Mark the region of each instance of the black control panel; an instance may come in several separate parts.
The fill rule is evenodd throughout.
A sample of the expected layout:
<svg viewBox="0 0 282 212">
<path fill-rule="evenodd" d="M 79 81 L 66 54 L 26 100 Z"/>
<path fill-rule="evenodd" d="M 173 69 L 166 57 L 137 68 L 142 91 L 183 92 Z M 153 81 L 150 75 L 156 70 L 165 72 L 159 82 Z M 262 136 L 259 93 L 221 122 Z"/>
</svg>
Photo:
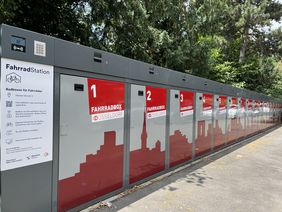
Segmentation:
<svg viewBox="0 0 282 212">
<path fill-rule="evenodd" d="M 11 50 L 13 51 L 26 52 L 26 39 L 21 37 L 15 36 L 11 36 Z"/>
</svg>

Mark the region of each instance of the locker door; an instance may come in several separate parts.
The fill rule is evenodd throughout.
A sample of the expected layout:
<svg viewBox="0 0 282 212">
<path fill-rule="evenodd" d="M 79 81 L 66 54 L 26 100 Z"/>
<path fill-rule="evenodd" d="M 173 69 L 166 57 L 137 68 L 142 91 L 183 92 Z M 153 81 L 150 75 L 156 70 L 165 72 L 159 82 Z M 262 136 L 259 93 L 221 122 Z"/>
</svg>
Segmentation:
<svg viewBox="0 0 282 212">
<path fill-rule="evenodd" d="M 165 169 L 165 148 L 166 126 L 166 89 L 164 88 L 136 85 L 131 85 L 130 106 L 130 142 L 130 174 L 129 179 L 130 183 L 133 183 L 150 176 Z"/>
<path fill-rule="evenodd" d="M 214 100 L 214 148 L 216 149 L 221 147 L 225 144 L 226 140 L 226 124 L 227 98 L 226 96 L 221 96 L 215 95 Z"/>
<path fill-rule="evenodd" d="M 194 102 L 194 92 L 175 90 L 170 90 L 170 120 L 169 143 L 169 147 L 170 151 L 169 155 L 170 163 L 170 167 L 177 165 L 191 159 L 192 157 L 192 148 L 193 124 Z"/>
<path fill-rule="evenodd" d="M 259 130 L 259 105 L 258 100 L 254 100 L 253 105 L 253 119 L 252 132 L 255 133 Z"/>
<path fill-rule="evenodd" d="M 60 82 L 60 133 L 59 156 L 59 172 L 58 193 L 59 211 L 65 211 L 122 187 L 123 179 L 123 148 L 124 141 L 123 137 L 124 125 L 124 83 L 96 79 L 62 75 Z"/>
<path fill-rule="evenodd" d="M 233 97 L 228 97 L 228 109 L 227 126 L 228 131 L 227 138 L 227 143 L 235 142 L 236 141 L 238 136 L 238 132 L 240 128 L 237 118 L 238 113 L 237 112 L 237 98 Z"/>
<path fill-rule="evenodd" d="M 248 135 L 252 134 L 252 130 L 253 118 L 253 100 L 249 99 L 247 101 L 247 113 L 246 120 L 247 118 L 246 125 L 247 125 L 246 128 L 246 135 Z"/>
<path fill-rule="evenodd" d="M 243 98 L 238 98 L 238 122 L 240 127 L 239 130 L 238 135 L 238 139 L 240 139 L 244 137 L 245 135 L 246 124 L 245 120 L 245 116 L 246 110 L 245 111 L 246 104 L 246 100 Z"/>
<path fill-rule="evenodd" d="M 263 121 L 263 129 L 266 129 L 267 127 L 267 104 L 264 100 L 263 105 L 262 111 Z"/>
<path fill-rule="evenodd" d="M 208 152 L 211 150 L 212 134 L 213 127 L 212 124 L 213 100 L 213 96 L 214 95 L 210 94 L 197 93 L 196 96 L 196 114 L 195 135 L 195 152 L 196 156 L 199 156 Z"/>
<path fill-rule="evenodd" d="M 258 126 L 259 124 L 258 129 L 259 131 L 263 130 L 263 123 L 264 125 L 263 114 L 262 116 L 263 112 L 262 108 L 263 102 L 261 101 L 259 101 L 258 104 L 259 109 L 257 110 L 259 111 L 258 116 L 259 116 L 258 119 Z"/>
</svg>

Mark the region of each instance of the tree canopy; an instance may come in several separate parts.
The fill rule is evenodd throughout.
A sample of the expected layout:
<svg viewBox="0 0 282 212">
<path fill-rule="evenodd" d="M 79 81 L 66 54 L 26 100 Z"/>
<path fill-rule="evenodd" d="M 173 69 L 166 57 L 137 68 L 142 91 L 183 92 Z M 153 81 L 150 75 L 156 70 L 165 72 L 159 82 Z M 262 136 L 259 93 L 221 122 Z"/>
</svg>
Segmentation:
<svg viewBox="0 0 282 212">
<path fill-rule="evenodd" d="M 135 59 L 218 81 L 264 93 L 276 97 L 282 98 L 282 29 L 268 30 L 273 21 L 281 21 L 282 13 L 282 4 L 275 0 L 143 0 L 98 0 L 94 1 L 84 0 L 80 1 L 66 0 L 49 1 L 45 0 L 38 1 L 34 0 L 3 0 L 0 4 L 0 23 L 5 23 L 90 46 L 115 53 Z"/>
</svg>

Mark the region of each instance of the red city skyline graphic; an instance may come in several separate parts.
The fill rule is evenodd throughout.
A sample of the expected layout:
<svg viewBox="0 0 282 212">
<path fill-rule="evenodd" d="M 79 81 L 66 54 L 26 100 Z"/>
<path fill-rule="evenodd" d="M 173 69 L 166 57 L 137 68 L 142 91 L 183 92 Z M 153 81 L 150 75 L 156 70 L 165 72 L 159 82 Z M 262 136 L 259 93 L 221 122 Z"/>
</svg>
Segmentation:
<svg viewBox="0 0 282 212">
<path fill-rule="evenodd" d="M 96 154 L 90 154 L 86 155 L 86 161 L 80 164 L 80 171 L 73 176 L 58 181 L 58 205 L 59 211 L 65 211 L 81 204 L 118 189 L 122 187 L 123 175 L 123 160 L 124 144 L 116 145 L 116 131 L 104 132 L 104 143 L 97 152 Z M 165 152 L 161 150 L 161 142 L 157 140 L 153 149 L 147 148 L 147 140 L 148 138 L 147 131 L 146 112 L 144 110 L 144 116 L 143 125 L 141 133 L 141 149 L 135 150 L 130 152 L 130 183 L 136 182 L 144 178 L 164 170 Z M 188 138 L 179 130 L 175 130 L 173 135 L 170 135 L 170 167 L 190 159 L 192 154 L 192 144 L 188 142 Z M 196 149 L 196 157 L 211 150 L 211 135 L 212 123 L 208 124 L 207 136 L 205 133 L 205 119 L 198 121 L 198 135 L 195 141 Z M 231 119 L 228 129 L 228 141 L 233 141 L 238 138 L 238 132 L 240 133 L 243 128 L 239 117 Z M 222 139 L 215 139 L 215 146 L 220 145 L 223 141 L 224 135 L 216 119 L 214 131 L 216 136 Z M 268 122 L 260 116 L 253 119 L 251 123 L 252 131 L 258 131 L 258 125 Z M 269 115 L 265 118 L 272 121 L 271 126 L 279 121 L 271 119 L 273 115 Z M 237 132 L 233 134 L 229 132 Z"/>
<path fill-rule="evenodd" d="M 238 134 L 238 139 L 241 139 L 245 137 L 246 135 L 246 130 L 245 117 L 242 115 L 237 118 L 238 119 L 238 123 L 240 123 L 239 133 Z M 243 125 L 241 124 L 244 123 Z"/>
<path fill-rule="evenodd" d="M 237 141 L 237 139 L 239 139 L 241 132 L 242 130 L 243 132 L 243 127 L 241 123 L 240 118 L 234 117 L 236 118 L 230 118 L 230 122 L 228 122 L 227 129 L 228 133 L 227 134 L 227 143 L 231 143 Z"/>
<path fill-rule="evenodd" d="M 131 184 L 145 178 L 164 170 L 165 166 L 165 151 L 161 151 L 161 143 L 158 139 L 155 143 L 155 147 L 153 149 L 149 149 L 147 146 L 147 138 L 148 140 L 147 130 L 146 115 L 146 111 L 144 111 L 144 115 L 143 124 L 141 135 L 141 149 L 138 149 L 130 152 L 130 174 L 129 179 Z"/>
<path fill-rule="evenodd" d="M 116 145 L 116 131 L 109 131 L 104 133 L 104 144 L 100 146 L 100 148 L 96 154 L 90 154 L 86 155 L 86 162 L 80 164 L 80 169 L 78 173 L 71 177 L 65 179 L 59 180 L 58 191 L 58 205 L 59 211 L 66 211 L 79 205 L 94 199 L 98 197 L 113 191 L 122 187 L 123 177 L 123 156 L 124 144 Z"/>
<path fill-rule="evenodd" d="M 216 149 L 221 148 L 224 144 L 225 146 L 226 134 L 220 127 L 219 124 L 220 121 L 225 121 L 225 119 L 215 119 L 214 136 L 214 148 Z"/>
<path fill-rule="evenodd" d="M 231 123 L 228 125 L 227 134 L 224 134 L 223 131 L 219 126 L 219 120 L 215 120 L 214 135 L 214 148 L 216 149 L 221 147 L 225 144 L 225 140 L 227 139 L 227 143 L 235 142 L 236 140 L 240 138 L 240 134 L 245 131 L 244 130 L 242 124 L 241 126 L 240 118 L 235 118 L 231 119 Z M 200 156 L 210 151 L 211 149 L 211 137 L 212 123 L 208 123 L 207 135 L 205 135 L 206 127 L 205 120 L 202 120 L 198 121 L 198 131 L 197 135 L 198 135 L 195 140 L 195 150 L 196 156 Z"/>
<path fill-rule="evenodd" d="M 245 136 L 251 135 L 260 130 L 262 130 L 272 126 L 274 122 L 271 120 L 271 116 L 264 114 L 256 114 L 249 105 L 248 109 L 250 109 L 245 113 L 247 113 L 246 118 L 246 125 Z"/>
<path fill-rule="evenodd" d="M 205 135 L 206 130 L 205 129 L 205 120 L 200 120 L 199 122 L 198 120 L 197 136 L 195 140 L 195 155 L 198 156 L 202 155 L 210 151 L 211 149 L 211 137 L 212 124 L 211 120 L 210 123 L 208 125 L 207 135 Z"/>
<path fill-rule="evenodd" d="M 169 139 L 170 143 L 170 167 L 180 164 L 192 158 L 192 143 L 189 143 L 188 140 L 187 136 L 183 135 L 180 130 L 175 130 L 173 135 L 170 135 Z"/>
</svg>

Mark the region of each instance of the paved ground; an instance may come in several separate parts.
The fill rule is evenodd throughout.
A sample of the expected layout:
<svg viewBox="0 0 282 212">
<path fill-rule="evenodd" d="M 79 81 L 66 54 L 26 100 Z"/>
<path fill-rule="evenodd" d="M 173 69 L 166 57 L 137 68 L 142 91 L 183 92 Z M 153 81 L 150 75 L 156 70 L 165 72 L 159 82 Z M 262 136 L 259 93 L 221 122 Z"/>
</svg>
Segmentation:
<svg viewBox="0 0 282 212">
<path fill-rule="evenodd" d="M 149 212 L 162 211 L 210 212 L 282 212 L 282 127 L 260 138 L 237 149 L 231 148 L 228 152 L 221 153 L 208 159 L 204 159 L 201 163 L 199 163 L 137 190 L 127 195 L 112 202 L 112 208 L 103 207 L 97 210 L 101 212 L 107 211 L 138 212 L 151 211 Z M 93 209 L 89 211 L 98 211 Z"/>
</svg>

